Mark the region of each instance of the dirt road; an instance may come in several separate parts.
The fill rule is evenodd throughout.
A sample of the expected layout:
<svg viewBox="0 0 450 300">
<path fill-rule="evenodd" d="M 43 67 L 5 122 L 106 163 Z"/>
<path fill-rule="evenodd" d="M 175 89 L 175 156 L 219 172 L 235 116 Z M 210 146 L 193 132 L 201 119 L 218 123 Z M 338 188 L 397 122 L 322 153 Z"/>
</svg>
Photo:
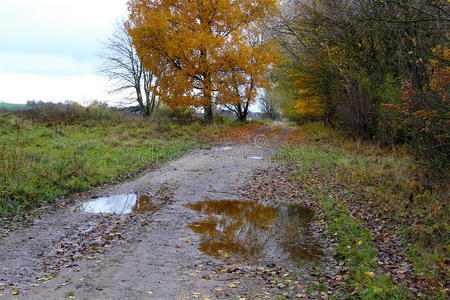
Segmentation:
<svg viewBox="0 0 450 300">
<path fill-rule="evenodd" d="M 254 170 L 274 167 L 270 159 L 289 128 L 266 129 L 247 143 L 208 149 L 196 150 L 136 179 L 90 193 L 79 199 L 81 205 L 72 206 L 36 220 L 32 226 L 14 232 L 0 240 L 0 291 L 5 298 L 44 299 L 231 299 L 239 298 L 273 299 L 274 291 L 280 289 L 276 285 L 266 286 L 267 277 L 273 274 L 289 276 L 276 270 L 265 275 L 267 262 L 246 263 L 243 257 L 250 261 L 257 256 L 279 258 L 286 252 L 293 253 L 288 246 L 280 249 L 269 228 L 281 226 L 286 229 L 286 221 L 270 221 L 282 219 L 274 208 L 245 203 L 239 191 Z M 96 198 L 111 195 L 127 195 L 126 199 L 112 198 L 89 202 Z M 230 236 L 215 236 L 220 226 L 224 227 L 220 234 L 227 234 L 228 227 L 234 229 Z M 241 220 L 235 217 L 240 214 L 247 218 L 254 212 L 256 220 Z M 121 210 L 125 214 L 93 213 L 98 211 L 107 212 L 112 209 Z M 304 212 L 289 208 L 287 215 L 305 214 Z M 257 270 L 262 271 L 264 276 L 253 276 Z M 222 203 L 221 211 L 215 211 L 218 203 Z M 295 240 L 300 236 L 295 233 Z"/>
</svg>

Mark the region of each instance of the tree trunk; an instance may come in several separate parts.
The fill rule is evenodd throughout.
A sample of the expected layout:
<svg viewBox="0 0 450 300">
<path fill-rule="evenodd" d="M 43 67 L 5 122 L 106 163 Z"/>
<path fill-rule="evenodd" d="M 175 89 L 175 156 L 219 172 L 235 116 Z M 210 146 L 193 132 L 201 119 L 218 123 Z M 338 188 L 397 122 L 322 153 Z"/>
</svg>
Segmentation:
<svg viewBox="0 0 450 300">
<path fill-rule="evenodd" d="M 213 124 L 213 113 L 212 104 L 210 103 L 204 106 L 204 114 L 205 122 L 210 125 Z"/>
<path fill-rule="evenodd" d="M 211 76 L 207 73 L 204 75 L 205 79 L 204 83 L 205 87 L 204 94 L 203 94 L 207 101 L 204 107 L 204 115 L 206 123 L 210 125 L 213 124 L 213 106 L 212 85 L 212 81 Z M 206 53 L 204 53 L 205 58 L 206 57 Z"/>
</svg>

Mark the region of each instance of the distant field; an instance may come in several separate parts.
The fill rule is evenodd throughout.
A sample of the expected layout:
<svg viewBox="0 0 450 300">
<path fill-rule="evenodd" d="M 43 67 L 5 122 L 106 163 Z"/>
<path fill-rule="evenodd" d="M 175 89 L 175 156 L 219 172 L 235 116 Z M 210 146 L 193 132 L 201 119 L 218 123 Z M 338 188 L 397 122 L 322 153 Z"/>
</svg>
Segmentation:
<svg viewBox="0 0 450 300">
<path fill-rule="evenodd" d="M 27 110 L 31 108 L 29 107 L 24 104 L 18 104 L 4 103 L 0 103 L 0 110 L 3 109 L 5 109 L 9 111 L 12 111 Z"/>
</svg>

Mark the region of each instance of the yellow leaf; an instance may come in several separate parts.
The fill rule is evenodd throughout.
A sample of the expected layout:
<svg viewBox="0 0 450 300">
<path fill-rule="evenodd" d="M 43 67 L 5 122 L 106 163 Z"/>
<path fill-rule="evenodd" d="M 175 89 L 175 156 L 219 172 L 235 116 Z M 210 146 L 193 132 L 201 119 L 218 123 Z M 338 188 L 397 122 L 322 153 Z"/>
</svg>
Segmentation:
<svg viewBox="0 0 450 300">
<path fill-rule="evenodd" d="M 374 272 L 368 271 L 370 272 L 365 272 L 366 275 L 372 277 L 375 275 Z"/>
<path fill-rule="evenodd" d="M 16 295 L 20 294 L 20 291 L 16 289 L 17 290 L 13 290 L 9 293 L 12 295 Z"/>
</svg>

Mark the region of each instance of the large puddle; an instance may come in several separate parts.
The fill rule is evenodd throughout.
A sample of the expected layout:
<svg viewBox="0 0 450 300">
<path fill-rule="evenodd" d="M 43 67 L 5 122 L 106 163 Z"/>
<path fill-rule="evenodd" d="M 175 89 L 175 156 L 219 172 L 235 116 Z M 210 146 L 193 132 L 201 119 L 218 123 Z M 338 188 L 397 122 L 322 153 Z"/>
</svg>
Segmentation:
<svg viewBox="0 0 450 300">
<path fill-rule="evenodd" d="M 270 206 L 248 201 L 226 200 L 219 201 L 206 201 L 188 205 L 188 208 L 202 213 L 206 216 L 202 221 L 193 223 L 187 226 L 202 237 L 199 248 L 203 253 L 213 257 L 228 257 L 240 260 L 257 262 L 264 257 L 269 257 L 282 260 L 289 259 L 295 262 L 316 259 L 322 255 L 321 247 L 311 234 L 310 225 L 314 215 L 312 210 L 298 205 Z"/>
<path fill-rule="evenodd" d="M 158 209 L 156 205 L 151 201 L 151 197 L 147 195 L 127 194 L 120 194 L 107 197 L 98 198 L 92 201 L 86 202 L 76 207 L 75 211 L 82 211 L 92 213 L 113 213 L 118 214 L 141 213 L 147 212 L 154 211 Z"/>
</svg>

